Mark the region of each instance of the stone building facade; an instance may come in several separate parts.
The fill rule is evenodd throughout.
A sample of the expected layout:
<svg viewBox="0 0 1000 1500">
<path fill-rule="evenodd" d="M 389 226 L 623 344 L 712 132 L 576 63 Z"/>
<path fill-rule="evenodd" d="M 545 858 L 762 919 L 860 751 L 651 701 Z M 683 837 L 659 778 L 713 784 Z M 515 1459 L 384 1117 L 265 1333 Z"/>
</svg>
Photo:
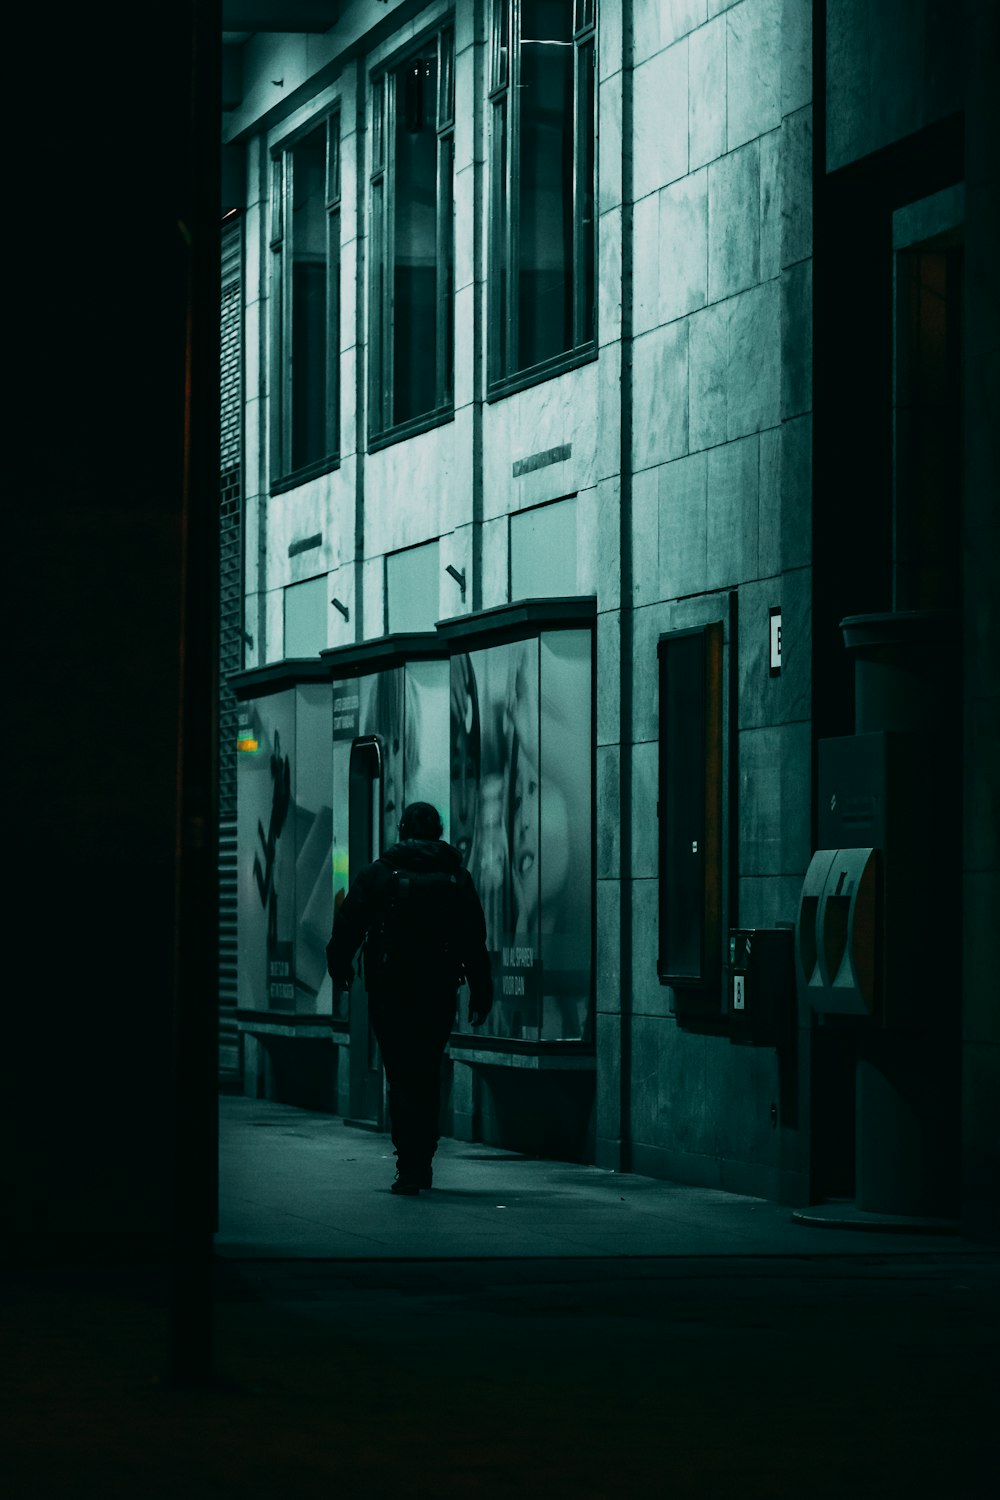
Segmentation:
<svg viewBox="0 0 1000 1500">
<path fill-rule="evenodd" d="M 402 800 L 435 800 L 485 895 L 499 998 L 485 1036 L 459 1024 L 449 1050 L 444 1126 L 458 1137 L 805 1204 L 869 1193 L 863 1210 L 955 1216 L 962 1156 L 985 1172 L 983 1113 L 960 1081 L 949 1098 L 944 1169 L 917 1168 L 901 1198 L 871 1143 L 873 1114 L 923 1161 L 929 1121 L 900 1122 L 914 1073 L 884 1060 L 895 949 L 880 935 L 846 1002 L 832 976 L 810 989 L 817 851 L 876 850 L 868 883 L 892 879 L 884 829 L 823 824 L 831 742 L 855 737 L 854 660 L 840 627 L 845 616 L 970 609 L 957 569 L 941 593 L 898 593 L 904 459 L 893 441 L 900 310 L 870 294 L 902 274 L 899 254 L 923 243 L 951 256 L 976 191 L 947 135 L 978 95 L 960 24 L 934 49 L 938 5 L 867 8 L 839 0 L 605 0 L 429 3 L 351 0 L 324 32 L 232 34 L 224 145 L 228 201 L 243 222 L 243 668 L 231 681 L 241 705 L 238 745 L 239 1028 L 244 1088 L 384 1126 L 384 1098 L 359 984 L 344 1000 L 331 994 L 321 947 L 352 870 L 392 839 Z M 958 798 L 986 799 L 989 699 L 968 690 Z M 958 1081 L 963 1027 L 982 1080 L 996 1064 L 996 1019 L 958 1004 L 946 1042 Z M 995 892 L 995 847 L 969 812 L 964 858 L 977 912 Z M 861 292 L 848 299 L 846 210 L 890 229 L 860 260 Z M 883 319 L 861 363 L 842 346 L 858 309 Z M 880 455 L 860 480 L 845 460 L 853 430 Z M 896 19 L 909 40 L 885 71 L 875 55 Z M 977 973 L 984 923 L 969 915 L 964 974 Z M 849 416 L 845 370 L 876 405 Z M 872 733 L 910 733 L 913 725 L 868 713 Z M 976 498 L 965 504 L 969 539 L 988 523 Z M 847 885 L 816 897 L 833 924 Z M 905 137 L 911 157 L 883 153 Z"/>
</svg>

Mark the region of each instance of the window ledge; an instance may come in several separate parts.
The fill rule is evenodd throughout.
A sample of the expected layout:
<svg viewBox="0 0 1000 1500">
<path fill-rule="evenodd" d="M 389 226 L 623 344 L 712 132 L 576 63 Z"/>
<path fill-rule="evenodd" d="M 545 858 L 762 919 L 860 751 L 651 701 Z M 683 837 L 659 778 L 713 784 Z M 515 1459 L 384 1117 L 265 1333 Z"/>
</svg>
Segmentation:
<svg viewBox="0 0 1000 1500">
<path fill-rule="evenodd" d="M 527 638 L 544 630 L 575 628 L 592 628 L 596 618 L 596 598 L 592 596 L 569 596 L 553 598 L 514 601 L 473 613 L 451 617 L 436 623 L 436 633 L 450 645 L 464 651 L 498 644 L 503 640 Z"/>
<path fill-rule="evenodd" d="M 373 453 L 443 425 L 454 419 L 454 404 L 449 405 L 378 434 L 369 435 L 368 452 Z"/>
<path fill-rule="evenodd" d="M 280 1012 L 238 1008 L 236 1012 L 236 1018 L 239 1029 L 258 1036 L 303 1037 L 309 1039 L 332 1039 L 339 1045 L 346 1045 L 345 1024 L 338 1018 L 323 1014 L 303 1014 L 292 1012 Z"/>
<path fill-rule="evenodd" d="M 596 360 L 599 351 L 596 340 L 579 348 L 518 373 L 493 382 L 488 387 L 486 401 L 491 403 Z"/>
<path fill-rule="evenodd" d="M 448 1044 L 448 1054 L 453 1060 L 484 1066 L 499 1066 L 541 1071 L 593 1071 L 597 1065 L 593 1045 L 583 1042 L 539 1042 L 512 1038 L 484 1037 L 453 1033 Z"/>
<path fill-rule="evenodd" d="M 270 495 L 280 494 L 301 486 L 310 480 L 338 469 L 340 465 L 340 455 L 336 454 L 303 467 L 286 476 L 272 479 L 269 490 Z"/>
<path fill-rule="evenodd" d="M 227 682 L 237 700 L 243 702 L 258 696 L 264 696 L 309 682 L 325 681 L 329 676 L 329 671 L 320 658 L 291 658 L 243 669 L 228 676 Z"/>
</svg>

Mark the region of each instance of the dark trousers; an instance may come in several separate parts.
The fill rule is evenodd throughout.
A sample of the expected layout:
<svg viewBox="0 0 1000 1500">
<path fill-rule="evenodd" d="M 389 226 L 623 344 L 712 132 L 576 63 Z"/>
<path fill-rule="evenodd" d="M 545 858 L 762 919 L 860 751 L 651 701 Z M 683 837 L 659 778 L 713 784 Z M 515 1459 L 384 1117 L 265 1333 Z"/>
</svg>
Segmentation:
<svg viewBox="0 0 1000 1500">
<path fill-rule="evenodd" d="M 439 1132 L 442 1057 L 456 1017 L 456 989 L 401 988 L 397 989 L 375 989 L 368 991 L 369 1013 L 386 1072 L 392 1141 L 399 1165 L 418 1170 L 429 1165 L 437 1147 Z"/>
</svg>

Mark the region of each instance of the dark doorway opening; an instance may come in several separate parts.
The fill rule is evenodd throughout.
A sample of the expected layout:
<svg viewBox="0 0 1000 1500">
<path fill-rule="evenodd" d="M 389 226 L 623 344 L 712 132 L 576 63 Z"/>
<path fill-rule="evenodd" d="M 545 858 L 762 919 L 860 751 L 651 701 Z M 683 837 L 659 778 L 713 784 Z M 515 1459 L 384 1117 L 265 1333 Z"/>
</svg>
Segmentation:
<svg viewBox="0 0 1000 1500">
<path fill-rule="evenodd" d="M 358 738 L 352 745 L 349 772 L 349 866 L 351 879 L 382 852 L 384 841 L 382 746 L 377 735 Z M 369 1014 L 367 998 L 363 977 L 355 977 L 349 998 L 350 1058 L 350 1122 L 381 1130 L 387 1128 L 384 1072 Z"/>
</svg>

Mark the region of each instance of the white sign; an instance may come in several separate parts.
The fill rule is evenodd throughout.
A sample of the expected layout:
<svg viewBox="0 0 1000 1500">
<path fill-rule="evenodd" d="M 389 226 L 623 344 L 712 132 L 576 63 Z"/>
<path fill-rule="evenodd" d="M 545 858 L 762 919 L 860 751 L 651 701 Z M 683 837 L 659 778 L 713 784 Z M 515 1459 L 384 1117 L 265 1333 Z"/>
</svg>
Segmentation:
<svg viewBox="0 0 1000 1500">
<path fill-rule="evenodd" d="M 770 671 L 773 676 L 781 672 L 782 635 L 781 630 L 781 612 L 780 608 L 770 610 Z"/>
</svg>

